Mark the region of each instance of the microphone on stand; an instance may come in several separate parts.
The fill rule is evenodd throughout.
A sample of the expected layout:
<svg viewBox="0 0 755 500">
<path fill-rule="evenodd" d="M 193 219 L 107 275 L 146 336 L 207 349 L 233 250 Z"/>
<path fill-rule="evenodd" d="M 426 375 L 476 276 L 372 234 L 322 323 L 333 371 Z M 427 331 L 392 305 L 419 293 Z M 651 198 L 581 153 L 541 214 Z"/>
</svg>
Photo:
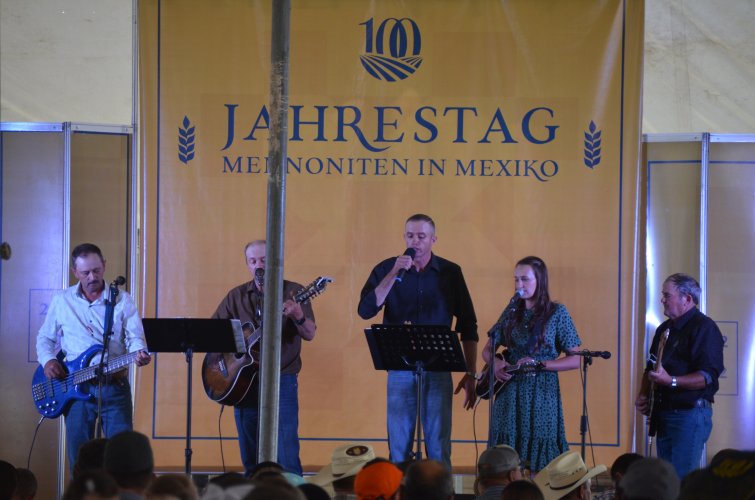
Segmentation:
<svg viewBox="0 0 755 500">
<path fill-rule="evenodd" d="M 111 284 L 111 286 L 119 287 L 120 286 L 124 285 L 126 282 L 126 278 L 122 276 L 118 276 Z"/>
<path fill-rule="evenodd" d="M 406 271 L 407 270 L 402 268 L 398 272 L 397 276 L 395 277 L 395 281 L 398 282 L 402 282 L 403 277 Z M 403 254 L 404 255 L 409 255 L 413 260 L 416 254 L 416 250 L 413 248 L 407 248 Z"/>
<path fill-rule="evenodd" d="M 505 322 L 511 317 L 516 308 L 510 307 L 515 304 L 524 294 L 524 289 L 518 289 L 512 297 L 509 302 L 504 312 L 499 319 L 488 332 L 489 337 Z"/>
<path fill-rule="evenodd" d="M 611 358 L 611 352 L 607 351 L 597 351 L 583 350 L 575 352 L 571 353 L 571 354 L 579 356 L 590 357 L 599 357 L 605 359 Z"/>
<path fill-rule="evenodd" d="M 514 303 L 519 299 L 523 297 L 524 293 L 525 293 L 523 289 L 517 289 L 515 293 L 512 297 L 509 303 L 509 304 L 513 304 Z"/>
<path fill-rule="evenodd" d="M 260 289 L 264 286 L 264 272 L 265 274 L 264 268 L 258 268 L 255 270 L 254 277 L 255 281 Z"/>
</svg>

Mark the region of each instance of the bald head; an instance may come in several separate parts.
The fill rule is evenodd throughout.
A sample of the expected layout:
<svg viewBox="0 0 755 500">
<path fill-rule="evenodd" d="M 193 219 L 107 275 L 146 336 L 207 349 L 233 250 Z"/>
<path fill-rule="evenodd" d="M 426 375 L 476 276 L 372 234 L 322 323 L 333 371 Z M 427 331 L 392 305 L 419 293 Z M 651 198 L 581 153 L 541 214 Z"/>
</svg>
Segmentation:
<svg viewBox="0 0 755 500">
<path fill-rule="evenodd" d="M 452 499 L 454 495 L 453 480 L 450 472 L 444 465 L 437 461 L 426 459 L 411 464 L 406 471 L 401 488 L 401 498 L 408 500 L 443 500 Z"/>
</svg>

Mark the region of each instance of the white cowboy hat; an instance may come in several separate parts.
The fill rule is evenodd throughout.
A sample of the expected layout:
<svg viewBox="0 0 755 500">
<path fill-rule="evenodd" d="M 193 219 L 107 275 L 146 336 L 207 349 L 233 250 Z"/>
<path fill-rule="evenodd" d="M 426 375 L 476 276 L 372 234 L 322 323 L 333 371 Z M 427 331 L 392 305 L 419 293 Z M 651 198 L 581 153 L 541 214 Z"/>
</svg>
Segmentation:
<svg viewBox="0 0 755 500">
<path fill-rule="evenodd" d="M 374 451 L 371 445 L 364 443 L 351 443 L 339 447 L 334 450 L 332 454 L 332 461 L 315 475 L 308 478 L 308 482 L 322 486 L 326 486 L 339 479 L 355 476 L 367 462 L 375 459 Z"/>
</svg>

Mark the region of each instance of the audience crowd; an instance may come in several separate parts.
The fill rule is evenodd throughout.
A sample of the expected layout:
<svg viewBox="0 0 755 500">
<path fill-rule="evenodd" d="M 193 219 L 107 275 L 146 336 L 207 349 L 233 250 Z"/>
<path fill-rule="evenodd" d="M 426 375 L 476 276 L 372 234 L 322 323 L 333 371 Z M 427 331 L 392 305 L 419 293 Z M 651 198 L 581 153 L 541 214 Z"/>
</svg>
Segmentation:
<svg viewBox="0 0 755 500">
<path fill-rule="evenodd" d="M 658 458 L 645 458 L 635 453 L 626 453 L 617 458 L 610 469 L 611 488 L 596 488 L 597 477 L 608 469 L 603 465 L 588 467 L 577 452 L 567 452 L 555 458 L 531 480 L 526 473 L 526 465 L 513 448 L 503 444 L 486 450 L 479 456 L 473 495 L 455 493 L 452 472 L 443 464 L 432 459 L 395 464 L 376 455 L 368 443 L 351 443 L 334 449 L 330 463 L 317 473 L 306 478 L 287 472 L 276 462 L 261 462 L 247 476 L 234 472 L 215 476 L 199 489 L 185 474 L 155 474 L 153 455 L 149 439 L 139 432 L 127 431 L 107 439 L 94 439 L 82 446 L 72 470 L 73 475 L 64 492 L 63 500 L 329 500 L 437 500 L 472 498 L 482 500 L 591 500 L 658 500 L 755 499 L 755 451 L 723 450 L 715 455 L 708 466 L 679 479 L 672 464 Z M 0 500 L 29 500 L 37 498 L 37 479 L 31 471 L 0 460 Z"/>
</svg>

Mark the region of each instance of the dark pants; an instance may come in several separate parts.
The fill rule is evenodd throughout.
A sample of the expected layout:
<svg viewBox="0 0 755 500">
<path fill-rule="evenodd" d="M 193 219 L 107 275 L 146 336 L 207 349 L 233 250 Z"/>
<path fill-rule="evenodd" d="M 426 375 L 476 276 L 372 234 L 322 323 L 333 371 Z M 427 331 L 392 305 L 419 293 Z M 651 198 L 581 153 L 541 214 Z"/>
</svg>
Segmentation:
<svg viewBox="0 0 755 500">
<path fill-rule="evenodd" d="M 298 418 L 298 387 L 297 374 L 282 374 L 280 380 L 280 389 L 278 435 L 278 451 L 277 462 L 281 464 L 286 471 L 301 475 L 302 469 L 299 457 Z M 249 392 L 240 405 L 234 408 L 234 413 L 239 439 L 240 452 L 246 475 L 248 475 L 257 463 L 257 453 L 259 414 L 257 401 L 259 396 L 258 387 L 258 376 Z"/>
</svg>

